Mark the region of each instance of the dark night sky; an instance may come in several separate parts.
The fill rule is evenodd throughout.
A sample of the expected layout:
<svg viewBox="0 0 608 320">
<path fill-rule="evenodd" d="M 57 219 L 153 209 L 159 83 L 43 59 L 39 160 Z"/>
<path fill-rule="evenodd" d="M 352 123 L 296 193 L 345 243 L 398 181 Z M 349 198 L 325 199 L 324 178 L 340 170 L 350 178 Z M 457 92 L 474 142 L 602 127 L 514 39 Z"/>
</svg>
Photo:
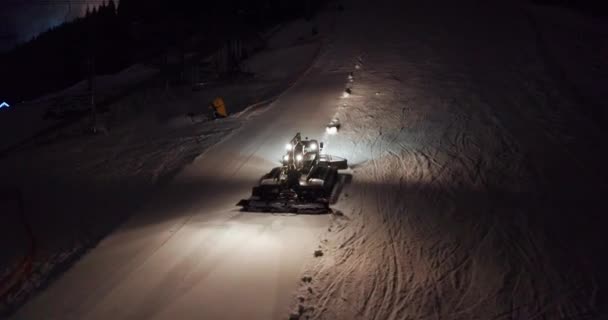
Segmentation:
<svg viewBox="0 0 608 320">
<path fill-rule="evenodd" d="M 0 0 L 0 51 L 3 51 L 13 46 L 17 43 L 25 41 L 41 32 L 46 30 L 63 22 L 84 14 L 87 6 L 95 6 L 102 3 L 104 0 Z M 114 2 L 118 4 L 119 0 Z"/>
</svg>

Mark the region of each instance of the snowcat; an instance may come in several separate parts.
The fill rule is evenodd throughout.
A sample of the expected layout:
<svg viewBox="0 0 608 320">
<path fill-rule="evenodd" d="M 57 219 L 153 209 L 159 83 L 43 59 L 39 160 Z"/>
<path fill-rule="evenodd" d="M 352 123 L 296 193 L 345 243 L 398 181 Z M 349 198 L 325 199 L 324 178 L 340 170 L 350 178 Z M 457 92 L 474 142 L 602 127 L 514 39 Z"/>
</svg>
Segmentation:
<svg viewBox="0 0 608 320">
<path fill-rule="evenodd" d="M 339 131 L 340 127 L 341 126 L 338 118 L 333 118 L 326 126 L 326 132 L 329 134 L 335 134 Z"/>
<path fill-rule="evenodd" d="M 253 187 L 251 198 L 241 200 L 237 205 L 242 207 L 243 211 L 268 212 L 303 213 L 320 213 L 329 212 L 329 206 L 333 190 L 338 180 L 338 170 L 347 169 L 347 160 L 336 156 L 328 155 L 323 152 L 324 144 L 316 140 L 302 139 L 299 132 L 286 146 L 286 151 L 281 160 L 282 166 L 274 168 L 260 179 L 258 185 Z"/>
</svg>

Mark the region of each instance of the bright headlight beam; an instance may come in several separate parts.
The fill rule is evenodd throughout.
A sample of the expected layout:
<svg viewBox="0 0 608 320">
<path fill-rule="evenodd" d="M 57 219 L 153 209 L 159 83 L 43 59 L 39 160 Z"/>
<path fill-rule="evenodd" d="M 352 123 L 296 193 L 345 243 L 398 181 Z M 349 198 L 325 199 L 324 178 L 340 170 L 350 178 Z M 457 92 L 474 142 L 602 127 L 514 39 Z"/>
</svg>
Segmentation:
<svg viewBox="0 0 608 320">
<path fill-rule="evenodd" d="M 313 151 L 317 149 L 317 144 L 315 143 L 311 143 L 309 147 L 311 151 L 312 150 Z"/>
<path fill-rule="evenodd" d="M 284 161 L 289 161 L 289 155 L 285 155 L 283 158 Z"/>
<path fill-rule="evenodd" d="M 300 154 L 298 154 L 297 156 L 296 154 L 296 159 L 297 161 L 301 161 L 303 158 L 304 157 Z"/>
</svg>

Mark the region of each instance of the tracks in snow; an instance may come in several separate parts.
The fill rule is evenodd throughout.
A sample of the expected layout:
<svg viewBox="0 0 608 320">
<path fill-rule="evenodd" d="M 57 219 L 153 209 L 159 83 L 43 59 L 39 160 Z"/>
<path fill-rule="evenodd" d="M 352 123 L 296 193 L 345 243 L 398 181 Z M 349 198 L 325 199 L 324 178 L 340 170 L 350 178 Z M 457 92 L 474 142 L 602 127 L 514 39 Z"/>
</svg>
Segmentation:
<svg viewBox="0 0 608 320">
<path fill-rule="evenodd" d="M 335 218 L 326 243 L 327 254 L 309 270 L 314 280 L 308 291 L 301 294 L 313 308 L 306 313 L 313 319 L 487 319 L 568 317 L 588 314 L 590 307 L 573 299 L 568 288 L 553 285 L 564 280 L 550 270 L 551 258 L 546 254 L 547 240 L 528 218 L 539 206 L 534 199 L 535 173 L 530 170 L 529 160 L 520 140 L 503 124 L 504 120 L 479 92 L 480 87 L 467 71 L 444 61 L 439 51 L 417 63 L 418 57 L 410 51 L 401 51 L 417 46 L 387 46 L 386 50 L 370 50 L 357 56 L 365 57 L 365 62 L 354 59 L 362 68 L 355 71 L 355 80 L 350 98 L 341 101 L 338 117 L 342 120 L 343 128 L 331 144 L 351 151 L 345 156 L 355 163 L 353 183 L 343 190 L 349 197 L 342 197 L 337 206 L 348 218 Z"/>
</svg>

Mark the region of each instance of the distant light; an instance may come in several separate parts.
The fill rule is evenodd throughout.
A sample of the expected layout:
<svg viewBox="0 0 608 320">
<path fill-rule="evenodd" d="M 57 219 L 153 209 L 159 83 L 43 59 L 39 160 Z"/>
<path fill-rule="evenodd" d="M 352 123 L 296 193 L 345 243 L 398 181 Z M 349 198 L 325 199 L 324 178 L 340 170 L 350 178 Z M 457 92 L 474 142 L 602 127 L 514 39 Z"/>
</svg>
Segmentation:
<svg viewBox="0 0 608 320">
<path fill-rule="evenodd" d="M 301 154 L 297 154 L 299 155 L 296 155 L 296 161 L 302 161 L 303 157 Z"/>
<path fill-rule="evenodd" d="M 292 149 L 292 145 L 289 143 L 285 145 L 285 147 L 287 151 L 291 151 Z"/>
<path fill-rule="evenodd" d="M 11 106 L 6 102 L 3 102 L 1 103 L 0 104 L 0 108 L 7 108 Z"/>
<path fill-rule="evenodd" d="M 283 159 L 285 162 L 289 161 L 289 155 L 285 155 L 283 158 Z"/>
</svg>

